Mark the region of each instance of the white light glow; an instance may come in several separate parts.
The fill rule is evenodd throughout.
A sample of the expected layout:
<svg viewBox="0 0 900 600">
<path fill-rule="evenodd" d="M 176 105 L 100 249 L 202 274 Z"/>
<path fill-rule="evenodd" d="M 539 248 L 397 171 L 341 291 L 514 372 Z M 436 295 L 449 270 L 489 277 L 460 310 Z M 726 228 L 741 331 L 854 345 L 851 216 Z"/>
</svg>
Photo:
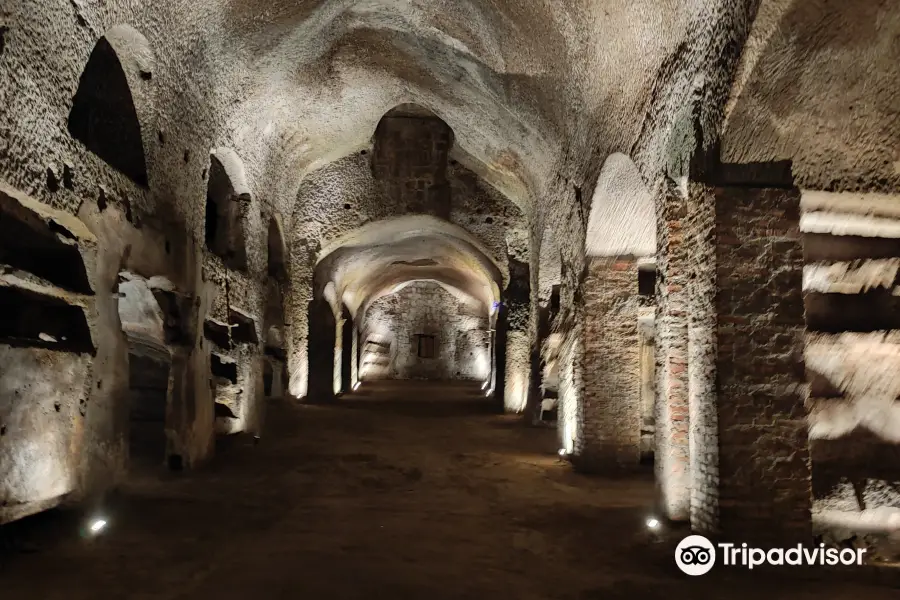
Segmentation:
<svg viewBox="0 0 900 600">
<path fill-rule="evenodd" d="M 563 457 L 567 455 L 568 453 L 566 449 L 564 448 L 560 448 L 558 452 L 559 456 Z"/>
<path fill-rule="evenodd" d="M 89 527 L 92 533 L 98 533 L 106 527 L 107 521 L 103 519 L 96 519 L 92 521 Z"/>
<path fill-rule="evenodd" d="M 564 431 L 564 441 L 567 454 L 571 454 L 574 450 L 574 444 L 575 438 L 574 431 L 575 427 L 573 422 L 574 416 L 571 418 L 567 418 L 566 421 Z"/>
<path fill-rule="evenodd" d="M 647 519 L 646 524 L 649 529 L 653 529 L 654 530 L 659 528 L 660 527 L 660 523 L 658 519 L 652 517 Z"/>
<path fill-rule="evenodd" d="M 358 382 L 354 384 L 353 389 L 354 391 L 358 389 L 362 383 Z"/>
<path fill-rule="evenodd" d="M 486 380 L 481 387 L 482 390 L 485 390 L 487 388 L 488 384 L 488 383 Z"/>
</svg>

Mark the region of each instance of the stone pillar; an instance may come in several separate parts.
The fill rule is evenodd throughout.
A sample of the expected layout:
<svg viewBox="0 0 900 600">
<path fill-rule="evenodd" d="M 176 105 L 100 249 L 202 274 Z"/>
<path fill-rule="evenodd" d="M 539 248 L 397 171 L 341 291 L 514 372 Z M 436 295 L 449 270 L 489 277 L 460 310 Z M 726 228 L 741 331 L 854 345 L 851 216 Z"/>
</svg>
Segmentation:
<svg viewBox="0 0 900 600">
<path fill-rule="evenodd" d="M 309 309 L 313 294 L 313 279 L 315 260 L 315 252 L 307 246 L 305 240 L 298 240 L 291 244 L 290 253 L 291 258 L 288 283 L 285 287 L 285 337 L 289 378 L 288 387 L 289 393 L 296 398 L 304 397 L 308 394 L 309 376 L 308 338 L 309 334 Z"/>
<path fill-rule="evenodd" d="M 811 541 L 811 488 L 805 400 L 808 394 L 803 356 L 805 326 L 802 293 L 803 252 L 799 226 L 799 190 L 791 189 L 717 188 L 691 184 L 688 223 L 692 264 L 696 265 L 692 278 L 689 336 L 692 481 L 691 518 L 693 529 L 744 542 L 777 545 Z"/>
<path fill-rule="evenodd" d="M 308 362 L 309 366 L 308 389 L 308 398 L 313 401 L 326 401 L 334 399 L 335 366 L 336 360 L 339 369 L 339 351 L 335 350 L 338 328 L 333 309 L 327 300 L 321 297 L 312 301 L 309 306 Z"/>
<path fill-rule="evenodd" d="M 351 366 L 351 391 L 359 381 L 359 331 L 355 321 L 352 326 L 352 343 Z"/>
<path fill-rule="evenodd" d="M 573 460 L 581 469 L 592 471 L 603 471 L 637 467 L 640 459 L 641 407 L 640 398 L 640 363 L 638 333 L 638 262 L 632 257 L 588 259 L 587 274 L 582 284 L 583 306 L 576 308 L 582 314 L 574 334 L 581 339 L 581 359 L 576 358 L 576 369 L 581 366 L 580 397 L 577 412 L 579 428 Z"/>
<path fill-rule="evenodd" d="M 689 274 L 687 260 L 687 249 L 683 246 L 684 224 L 687 214 L 686 201 L 676 190 L 666 187 L 657 203 L 657 260 L 656 365 L 657 375 L 655 417 L 656 439 L 654 459 L 658 499 L 662 513 L 673 521 L 687 521 L 690 516 L 690 487 L 688 372 L 688 289 Z"/>
<path fill-rule="evenodd" d="M 505 310 L 506 330 L 505 372 L 503 394 L 503 405 L 506 412 L 520 413 L 525 410 L 530 387 L 532 338 L 531 315 L 531 300 L 528 264 L 510 259 L 510 282 L 504 294 L 503 302 Z"/>
<path fill-rule="evenodd" d="M 342 391 L 343 370 L 344 338 L 344 328 L 352 326 L 352 322 L 348 322 L 342 317 L 337 317 L 335 325 L 335 338 L 333 346 L 333 362 L 332 385 L 332 391 L 335 396 L 339 395 Z"/>
</svg>

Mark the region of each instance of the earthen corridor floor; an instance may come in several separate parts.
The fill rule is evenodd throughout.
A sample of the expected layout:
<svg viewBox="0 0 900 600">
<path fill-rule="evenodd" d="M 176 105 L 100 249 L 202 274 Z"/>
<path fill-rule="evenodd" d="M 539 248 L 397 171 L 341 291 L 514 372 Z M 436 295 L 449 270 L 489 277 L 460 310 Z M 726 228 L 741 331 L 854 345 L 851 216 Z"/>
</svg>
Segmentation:
<svg viewBox="0 0 900 600">
<path fill-rule="evenodd" d="M 693 580 L 677 571 L 670 551 L 684 531 L 672 532 L 659 542 L 643 526 L 653 498 L 653 480 L 648 476 L 616 480 L 579 476 L 556 456 L 553 430 L 524 428 L 518 418 L 495 415 L 476 387 L 429 384 L 364 384 L 359 392 L 328 406 L 295 406 L 272 400 L 263 437 L 258 445 L 243 436 L 227 439 L 213 464 L 197 472 L 149 477 L 130 482 L 107 506 L 109 529 L 97 539 L 79 538 L 73 513 L 48 513 L 0 532 L 8 538 L 0 567 L 0 596 L 3 600 L 198 599 L 458 599 L 616 599 L 779 598 L 896 598 L 896 589 L 830 581 L 772 579 L 757 573 L 716 572 Z"/>
</svg>

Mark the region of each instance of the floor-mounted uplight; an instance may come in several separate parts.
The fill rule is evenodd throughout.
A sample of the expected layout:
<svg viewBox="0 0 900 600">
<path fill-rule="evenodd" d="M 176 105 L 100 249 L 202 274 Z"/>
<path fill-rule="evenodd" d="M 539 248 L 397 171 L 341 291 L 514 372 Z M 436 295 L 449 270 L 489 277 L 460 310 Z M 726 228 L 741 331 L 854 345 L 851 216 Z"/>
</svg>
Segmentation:
<svg viewBox="0 0 900 600">
<path fill-rule="evenodd" d="M 89 529 L 92 534 L 99 534 L 107 525 L 107 521 L 101 518 L 98 518 L 91 521 L 89 525 Z"/>
<path fill-rule="evenodd" d="M 361 384 L 360 382 L 356 382 L 353 387 L 353 391 L 355 391 L 359 388 Z"/>
<path fill-rule="evenodd" d="M 652 530 L 656 530 L 659 529 L 660 525 L 661 525 L 659 520 L 655 518 L 651 517 L 646 520 L 646 524 L 648 528 Z"/>
<path fill-rule="evenodd" d="M 560 457 L 564 457 L 567 456 L 568 453 L 566 449 L 564 448 L 560 448 L 558 452 L 558 453 Z"/>
</svg>

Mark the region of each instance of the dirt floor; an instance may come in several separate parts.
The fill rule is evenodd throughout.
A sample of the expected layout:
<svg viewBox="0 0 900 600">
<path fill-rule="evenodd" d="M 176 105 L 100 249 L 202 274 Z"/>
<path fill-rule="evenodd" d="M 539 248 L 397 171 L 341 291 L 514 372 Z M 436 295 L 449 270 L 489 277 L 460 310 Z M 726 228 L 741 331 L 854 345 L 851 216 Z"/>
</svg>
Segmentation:
<svg viewBox="0 0 900 600">
<path fill-rule="evenodd" d="M 97 538 L 79 533 L 85 516 L 69 511 L 53 511 L 0 529 L 6 545 L 0 556 L 0 597 L 4 600 L 195 599 L 464 599 L 508 598 L 513 599 L 749 599 L 898 598 L 898 591 L 882 585 L 846 582 L 830 574 L 805 575 L 804 580 L 724 568 L 694 579 L 680 573 L 674 564 L 672 550 L 686 532 L 665 527 L 661 535 L 649 533 L 644 522 L 652 511 L 653 485 L 651 475 L 615 480 L 576 475 L 557 455 L 553 430 L 525 427 L 519 418 L 497 415 L 475 386 L 372 383 L 330 406 L 293 405 L 281 400 L 271 401 L 264 437 L 255 445 L 253 439 L 235 435 L 223 442 L 216 462 L 201 471 L 136 478 L 103 508 L 110 526 Z"/>
</svg>

